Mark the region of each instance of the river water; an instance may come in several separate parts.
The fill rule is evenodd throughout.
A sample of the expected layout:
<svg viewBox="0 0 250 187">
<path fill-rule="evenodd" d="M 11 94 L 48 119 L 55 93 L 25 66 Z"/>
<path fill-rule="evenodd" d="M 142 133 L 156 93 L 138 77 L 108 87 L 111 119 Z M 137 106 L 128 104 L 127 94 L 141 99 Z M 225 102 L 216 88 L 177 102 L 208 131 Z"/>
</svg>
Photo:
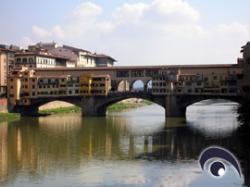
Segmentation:
<svg viewBox="0 0 250 187">
<path fill-rule="evenodd" d="M 0 124 L 0 186 L 31 187 L 51 186 L 55 187 L 102 186 L 157 186 L 180 187 L 190 186 L 195 187 L 200 186 L 204 187 L 227 186 L 246 186 L 249 182 L 250 146 L 247 140 L 250 134 L 246 132 L 239 132 L 238 128 L 241 124 L 237 119 L 237 104 L 229 102 L 208 100 L 188 107 L 186 115 L 186 122 L 182 119 L 165 119 L 163 109 L 156 105 L 152 105 L 124 112 L 112 113 L 106 117 L 94 118 L 83 118 L 78 114 L 63 114 L 37 118 L 23 118 L 19 121 Z M 229 166 L 225 175 L 218 179 L 213 177 L 206 171 L 202 171 L 198 163 L 199 154 L 210 145 L 218 145 L 227 148 L 238 158 L 242 168 L 243 176 L 236 175 L 233 167 Z"/>
</svg>

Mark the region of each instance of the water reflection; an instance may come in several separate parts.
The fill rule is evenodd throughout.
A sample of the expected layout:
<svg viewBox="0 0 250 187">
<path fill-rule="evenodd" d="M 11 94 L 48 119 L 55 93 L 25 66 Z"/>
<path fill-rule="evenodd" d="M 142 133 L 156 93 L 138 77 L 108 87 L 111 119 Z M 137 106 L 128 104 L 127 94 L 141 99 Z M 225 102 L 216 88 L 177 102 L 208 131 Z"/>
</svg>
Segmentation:
<svg viewBox="0 0 250 187">
<path fill-rule="evenodd" d="M 187 113 L 186 118 L 188 125 L 193 128 L 191 129 L 197 130 L 204 135 L 208 137 L 216 137 L 229 136 L 239 127 L 240 123 L 237 119 L 238 117 L 237 109 L 239 104 L 223 100 L 206 100 L 201 102 L 200 102 L 193 105 L 187 108 Z"/>
<path fill-rule="evenodd" d="M 182 123 L 169 127 L 169 122 L 177 123 L 177 120 L 167 119 L 165 122 L 164 115 L 164 111 L 159 107 L 152 105 L 132 111 L 122 113 L 112 114 L 105 118 L 81 118 L 79 114 L 58 115 L 40 118 L 24 118 L 19 121 L 0 125 L 0 185 L 7 186 L 99 186 L 117 186 L 121 185 L 130 186 L 172 186 L 176 187 L 189 186 L 214 186 L 231 183 L 234 186 L 242 186 L 242 180 L 231 176 L 230 171 L 225 179 L 216 182 L 209 175 L 202 173 L 197 163 L 198 156 L 203 149 L 211 145 L 220 145 L 227 148 L 234 153 L 240 158 L 241 163 L 245 163 L 243 170 L 244 175 L 248 176 L 248 158 L 245 151 L 246 145 L 242 143 L 242 139 L 237 135 L 218 137 L 212 137 L 208 138 L 204 136 L 201 130 L 196 131 Z M 221 119 L 214 122 L 220 126 Z M 197 116 L 197 112 L 194 112 L 190 117 Z M 226 114 L 231 110 L 227 109 Z"/>
</svg>

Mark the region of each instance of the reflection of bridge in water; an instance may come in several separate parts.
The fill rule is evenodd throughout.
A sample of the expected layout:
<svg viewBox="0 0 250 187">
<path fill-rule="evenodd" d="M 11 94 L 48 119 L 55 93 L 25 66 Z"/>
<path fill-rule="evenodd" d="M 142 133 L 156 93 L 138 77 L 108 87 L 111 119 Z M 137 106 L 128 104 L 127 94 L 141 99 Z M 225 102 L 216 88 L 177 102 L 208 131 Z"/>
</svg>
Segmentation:
<svg viewBox="0 0 250 187">
<path fill-rule="evenodd" d="M 204 136 L 185 127 L 177 128 L 168 128 L 162 124 L 151 124 L 152 128 L 158 129 L 155 133 L 145 132 L 144 128 L 139 128 L 140 134 L 139 136 L 134 128 L 130 133 L 129 124 L 125 117 L 114 116 L 110 116 L 106 118 L 82 118 L 76 114 L 68 117 L 58 116 L 52 116 L 45 118 L 32 118 L 19 121 L 17 127 L 14 123 L 7 125 L 2 124 L 0 128 L 0 148 L 1 152 L 0 159 L 0 177 L 1 181 L 7 180 L 7 174 L 15 176 L 20 170 L 31 170 L 35 173 L 53 172 L 68 169 L 67 163 L 71 163 L 70 168 L 74 167 L 78 168 L 79 166 L 83 167 L 93 159 L 101 158 L 107 160 L 119 159 L 120 160 L 131 160 L 138 159 L 155 160 L 178 161 L 197 160 L 200 153 L 203 149 L 213 144 L 220 145 L 232 151 L 238 156 L 244 156 L 241 139 L 236 136 L 227 138 L 213 139 L 206 139 Z M 244 158 L 243 172 L 248 169 L 249 162 Z"/>
</svg>

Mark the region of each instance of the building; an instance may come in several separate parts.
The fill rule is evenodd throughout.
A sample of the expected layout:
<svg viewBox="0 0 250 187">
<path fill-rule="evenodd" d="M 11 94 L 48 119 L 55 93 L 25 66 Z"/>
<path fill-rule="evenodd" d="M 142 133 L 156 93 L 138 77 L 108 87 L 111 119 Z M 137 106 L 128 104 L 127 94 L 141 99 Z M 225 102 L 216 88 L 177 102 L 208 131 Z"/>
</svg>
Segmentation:
<svg viewBox="0 0 250 187">
<path fill-rule="evenodd" d="M 43 50 L 39 51 L 35 51 L 26 50 L 16 53 L 15 58 L 14 68 L 20 68 L 21 66 L 25 67 L 34 68 L 51 68 L 60 67 L 73 68 L 75 67 L 75 63 L 74 60 L 71 59 L 64 56 L 54 55 Z"/>
<path fill-rule="evenodd" d="M 89 54 L 86 56 L 92 57 L 95 61 L 95 67 L 110 67 L 114 66 L 114 62 L 116 62 L 116 60 L 111 57 L 104 54 L 99 54 L 95 53 L 93 54 Z"/>
<path fill-rule="evenodd" d="M 32 99 L 47 97 L 56 97 L 85 96 L 106 96 L 111 88 L 111 78 L 107 75 L 83 74 L 79 76 L 66 75 L 54 76 L 37 76 L 34 69 L 33 69 L 23 67 L 19 70 L 15 70 L 9 75 L 8 80 L 8 97 L 10 103 L 16 105 L 16 104 L 23 105 L 30 105 Z"/>
<path fill-rule="evenodd" d="M 34 45 L 30 46 L 29 45 L 28 50 L 33 51 L 45 51 L 50 54 L 54 56 L 61 57 L 67 59 L 71 62 L 74 62 L 74 65 L 69 66 L 72 67 L 76 67 L 80 68 L 85 67 L 108 67 L 113 66 L 116 60 L 109 56 L 108 55 L 93 53 L 89 51 L 82 49 L 66 45 L 62 45 L 62 46 L 59 45 L 54 42 L 50 43 L 41 43 L 41 42 Z"/>
<path fill-rule="evenodd" d="M 94 96 L 99 96 L 108 95 L 108 93 L 111 89 L 111 79 L 109 75 L 100 75 L 90 74 L 88 75 L 84 75 L 80 76 L 80 84 L 81 88 L 80 91 L 81 95 L 87 96 L 96 95 Z"/>
<path fill-rule="evenodd" d="M 4 45 L 0 45 L 0 97 L 6 96 L 7 82 L 7 76 L 10 70 L 12 69 L 13 65 L 15 59 L 14 58 L 15 51 L 12 47 Z"/>
<path fill-rule="evenodd" d="M 239 66 L 228 68 L 221 65 L 215 66 L 213 69 L 211 64 L 211 68 L 207 68 L 195 66 L 191 66 L 185 68 L 181 68 L 177 71 L 166 71 L 166 72 L 153 77 L 152 84 L 152 93 L 155 95 L 178 94 L 219 94 L 217 95 L 224 94 L 239 94 L 239 90 L 240 78 L 242 75 L 242 70 Z"/>
<path fill-rule="evenodd" d="M 36 52 L 24 51 L 22 52 L 16 53 L 15 57 L 15 61 L 14 66 L 16 68 L 26 67 L 31 68 L 52 68 L 56 67 L 56 61 L 55 57 L 50 54 L 46 52 Z"/>
<path fill-rule="evenodd" d="M 243 46 L 241 51 L 242 53 L 242 58 L 240 58 L 239 57 L 238 62 L 240 65 L 242 67 L 244 76 L 242 78 L 242 82 L 241 80 L 242 87 L 244 91 L 245 92 L 249 94 L 250 92 L 250 42 L 247 43 L 247 44 Z"/>
</svg>

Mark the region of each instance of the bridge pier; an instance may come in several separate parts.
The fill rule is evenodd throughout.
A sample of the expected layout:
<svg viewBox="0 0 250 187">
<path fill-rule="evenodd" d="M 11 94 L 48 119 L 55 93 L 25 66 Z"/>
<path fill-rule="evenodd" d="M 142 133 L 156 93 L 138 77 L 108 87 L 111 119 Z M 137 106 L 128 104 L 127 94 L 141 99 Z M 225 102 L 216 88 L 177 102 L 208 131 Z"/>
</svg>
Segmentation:
<svg viewBox="0 0 250 187">
<path fill-rule="evenodd" d="M 165 117 L 177 117 L 175 118 L 181 117 L 181 118 L 185 117 L 186 109 L 186 108 L 182 106 L 182 105 L 179 101 L 178 96 L 174 95 L 169 95 L 167 96 L 166 97 L 166 102 L 165 113 Z"/>
<path fill-rule="evenodd" d="M 88 97 L 84 97 L 81 102 L 81 109 L 83 118 L 85 116 L 89 117 L 100 116 L 106 116 L 106 108 L 98 107 L 98 99 L 92 96 Z"/>
<path fill-rule="evenodd" d="M 28 106 L 18 107 L 19 112 L 22 118 L 23 117 L 35 117 L 39 116 L 39 112 L 37 111 L 39 111 L 38 107 L 34 106 L 30 105 L 32 106 Z"/>
</svg>

